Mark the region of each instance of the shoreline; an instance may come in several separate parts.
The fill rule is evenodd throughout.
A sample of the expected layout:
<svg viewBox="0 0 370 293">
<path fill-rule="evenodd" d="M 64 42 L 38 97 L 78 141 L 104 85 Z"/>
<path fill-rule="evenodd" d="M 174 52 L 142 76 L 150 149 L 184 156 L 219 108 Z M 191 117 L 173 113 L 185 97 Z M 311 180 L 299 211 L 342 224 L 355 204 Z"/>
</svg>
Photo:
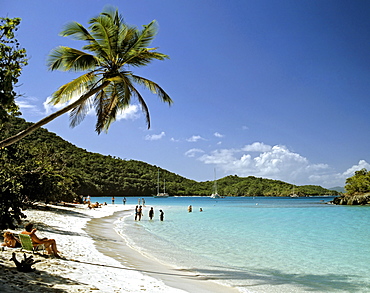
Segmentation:
<svg viewBox="0 0 370 293">
<path fill-rule="evenodd" d="M 192 292 L 209 293 L 238 293 L 237 289 L 218 284 L 193 272 L 173 268 L 149 259 L 127 245 L 123 237 L 114 230 L 114 223 L 122 214 L 131 212 L 135 205 L 120 205 L 116 204 L 90 210 L 86 205 L 77 205 L 73 207 L 68 207 L 49 205 L 43 205 L 43 210 L 24 210 L 27 217 L 16 230 L 7 230 L 17 234 L 22 231 L 25 223 L 32 222 L 37 228 L 37 235 L 41 238 L 45 237 L 55 239 L 62 258 L 58 259 L 44 254 L 27 252 L 27 256 L 33 256 L 34 260 L 41 261 L 33 265 L 34 272 L 26 273 L 18 272 L 13 261 L 9 260 L 14 251 L 18 260 L 23 259 L 24 252 L 19 249 L 6 248 L 0 252 L 0 292 L 8 293 L 21 292 L 65 292 L 69 293 L 86 292 L 96 292 L 119 293 L 124 292 L 175 293 Z"/>
<path fill-rule="evenodd" d="M 128 246 L 124 239 L 114 228 L 114 223 L 124 214 L 130 211 L 120 211 L 106 217 L 91 219 L 87 224 L 85 229 L 88 233 L 94 239 L 94 243 L 98 251 L 107 256 L 120 261 L 123 265 L 128 266 L 130 270 L 134 270 L 150 276 L 163 282 L 174 290 L 179 290 L 183 292 L 212 293 L 236 293 L 241 292 L 235 288 L 222 285 L 212 281 L 208 278 L 193 271 L 178 269 L 172 267 L 150 259 L 134 249 Z M 109 238 L 105 237 L 109 234 Z"/>
</svg>

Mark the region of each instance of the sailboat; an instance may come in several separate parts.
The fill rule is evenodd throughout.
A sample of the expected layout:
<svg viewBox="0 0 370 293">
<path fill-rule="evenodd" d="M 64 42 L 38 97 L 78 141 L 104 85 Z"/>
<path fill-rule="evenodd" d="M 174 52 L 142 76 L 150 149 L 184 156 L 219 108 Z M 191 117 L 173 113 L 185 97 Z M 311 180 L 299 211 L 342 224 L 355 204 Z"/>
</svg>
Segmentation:
<svg viewBox="0 0 370 293">
<path fill-rule="evenodd" d="M 212 193 L 210 197 L 213 198 L 220 198 L 220 197 L 217 191 L 217 187 L 216 174 L 216 169 L 214 169 L 214 183 L 213 190 L 214 188 L 214 193 Z"/>
<path fill-rule="evenodd" d="M 169 197 L 169 194 L 165 192 L 165 178 L 164 181 L 164 189 L 163 193 L 160 193 L 159 190 L 160 181 L 159 176 L 159 169 L 158 171 L 158 175 L 157 190 L 157 194 L 152 197 L 157 198 L 165 198 Z"/>
<path fill-rule="evenodd" d="M 295 187 L 293 184 L 293 193 L 289 196 L 293 198 L 299 197 L 298 194 L 295 193 Z"/>
</svg>

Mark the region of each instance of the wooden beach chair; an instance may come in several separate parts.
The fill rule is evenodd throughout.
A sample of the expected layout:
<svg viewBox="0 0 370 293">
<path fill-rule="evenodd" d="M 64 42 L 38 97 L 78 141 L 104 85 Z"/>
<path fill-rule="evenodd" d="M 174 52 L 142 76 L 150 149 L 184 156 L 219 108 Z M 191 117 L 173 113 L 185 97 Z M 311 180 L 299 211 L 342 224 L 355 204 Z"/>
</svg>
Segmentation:
<svg viewBox="0 0 370 293">
<path fill-rule="evenodd" d="M 22 248 L 22 250 L 31 251 L 33 254 L 41 249 L 42 249 L 43 253 L 45 253 L 45 248 L 44 244 L 39 244 L 33 245 L 32 241 L 30 236 L 25 234 L 20 234 L 18 235 L 21 242 Z"/>
</svg>

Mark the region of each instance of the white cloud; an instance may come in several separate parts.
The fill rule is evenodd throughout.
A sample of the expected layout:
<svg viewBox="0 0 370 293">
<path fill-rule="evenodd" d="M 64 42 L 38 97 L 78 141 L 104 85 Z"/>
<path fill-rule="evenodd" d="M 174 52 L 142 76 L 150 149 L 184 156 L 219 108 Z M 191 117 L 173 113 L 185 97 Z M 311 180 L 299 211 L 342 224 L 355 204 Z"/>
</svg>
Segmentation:
<svg viewBox="0 0 370 293">
<path fill-rule="evenodd" d="M 336 171 L 326 164 L 321 163 L 317 164 L 312 163 L 305 157 L 288 149 L 286 146 L 280 145 L 270 146 L 260 142 L 256 142 L 238 149 L 219 149 L 206 154 L 201 155 L 197 159 L 206 164 L 213 164 L 226 175 L 229 174 L 235 174 L 242 177 L 253 176 L 273 179 L 301 185 L 313 184 L 314 185 L 320 185 L 325 187 L 344 186 L 347 178 L 353 176 L 355 172 L 364 168 L 370 171 L 370 164 L 364 160 L 361 160 L 356 164 L 341 173 Z M 193 158 L 198 152 L 192 152 Z"/>
<path fill-rule="evenodd" d="M 189 142 L 196 142 L 200 140 L 205 140 L 205 139 L 198 135 L 194 135 L 186 140 Z"/>
<path fill-rule="evenodd" d="M 270 151 L 272 147 L 263 143 L 259 142 L 254 142 L 253 144 L 244 146 L 242 149 L 243 151 L 250 152 L 265 152 Z"/>
<path fill-rule="evenodd" d="M 197 155 L 195 154 L 204 153 L 204 151 L 200 149 L 194 148 L 192 149 L 191 149 L 186 152 L 185 151 L 185 156 L 190 157 L 194 157 Z"/>
<path fill-rule="evenodd" d="M 145 140 L 149 140 L 153 141 L 154 140 L 158 140 L 162 139 L 165 135 L 165 132 L 161 132 L 160 134 L 147 135 L 145 138 Z"/>
<path fill-rule="evenodd" d="M 235 158 L 234 155 L 235 151 L 231 149 L 223 149 L 219 150 L 216 150 L 207 155 L 208 154 L 203 155 L 198 159 L 206 164 L 214 164 L 219 165 L 224 167 L 235 162 Z"/>
<path fill-rule="evenodd" d="M 260 142 L 256 142 L 238 149 L 223 149 L 215 150 L 207 154 L 204 154 L 196 158 L 206 164 L 213 164 L 225 174 L 236 174 L 241 177 L 252 176 L 267 178 L 298 184 L 313 184 L 322 185 L 324 182 L 329 184 L 328 180 L 324 180 L 326 176 L 336 177 L 332 169 L 326 164 L 312 164 L 308 159 L 301 155 L 290 150 L 286 146 L 280 145 L 270 146 Z M 338 185 L 343 186 L 343 177 L 341 181 L 336 180 L 337 184 L 331 186 L 327 184 L 324 186 L 331 187 Z M 361 163 L 361 167 L 367 164 Z"/>
<path fill-rule="evenodd" d="M 130 105 L 125 109 L 120 111 L 117 115 L 116 119 L 117 121 L 122 120 L 135 120 L 139 118 L 140 116 L 140 107 L 137 105 Z"/>
<path fill-rule="evenodd" d="M 355 172 L 360 170 L 364 168 L 368 170 L 370 170 L 370 164 L 364 160 L 360 160 L 358 164 L 352 166 L 343 172 L 341 173 L 335 173 L 335 172 L 327 174 L 313 174 L 308 177 L 311 181 L 320 183 L 320 185 L 331 187 L 340 186 L 344 186 L 347 178 L 352 177 L 355 173 Z"/>
<path fill-rule="evenodd" d="M 351 167 L 344 172 L 343 173 L 344 176 L 346 176 L 346 178 L 350 177 L 354 175 L 356 171 L 358 171 L 364 168 L 370 171 L 370 164 L 368 163 L 364 160 L 360 160 L 358 164 Z"/>
<path fill-rule="evenodd" d="M 36 105 L 37 103 L 37 98 L 33 97 L 29 97 L 25 98 L 24 97 L 20 97 L 15 100 L 16 104 L 19 106 L 20 110 L 23 114 L 25 113 L 33 115 L 41 115 L 43 114 Z"/>
<path fill-rule="evenodd" d="M 225 136 L 217 132 L 215 132 L 214 135 L 215 137 L 222 138 Z"/>
</svg>

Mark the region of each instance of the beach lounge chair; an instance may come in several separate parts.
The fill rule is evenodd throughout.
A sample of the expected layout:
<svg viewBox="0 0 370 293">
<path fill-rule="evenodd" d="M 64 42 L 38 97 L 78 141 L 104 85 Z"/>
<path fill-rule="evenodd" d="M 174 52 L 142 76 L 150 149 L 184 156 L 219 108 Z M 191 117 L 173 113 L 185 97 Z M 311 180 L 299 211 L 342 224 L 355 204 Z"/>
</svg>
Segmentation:
<svg viewBox="0 0 370 293">
<path fill-rule="evenodd" d="M 39 251 L 41 248 L 44 254 L 45 252 L 45 248 L 44 244 L 41 244 L 33 245 L 32 241 L 29 235 L 23 234 L 19 234 L 19 238 L 21 242 L 22 248 L 22 250 L 32 251 L 33 253 Z"/>
</svg>

